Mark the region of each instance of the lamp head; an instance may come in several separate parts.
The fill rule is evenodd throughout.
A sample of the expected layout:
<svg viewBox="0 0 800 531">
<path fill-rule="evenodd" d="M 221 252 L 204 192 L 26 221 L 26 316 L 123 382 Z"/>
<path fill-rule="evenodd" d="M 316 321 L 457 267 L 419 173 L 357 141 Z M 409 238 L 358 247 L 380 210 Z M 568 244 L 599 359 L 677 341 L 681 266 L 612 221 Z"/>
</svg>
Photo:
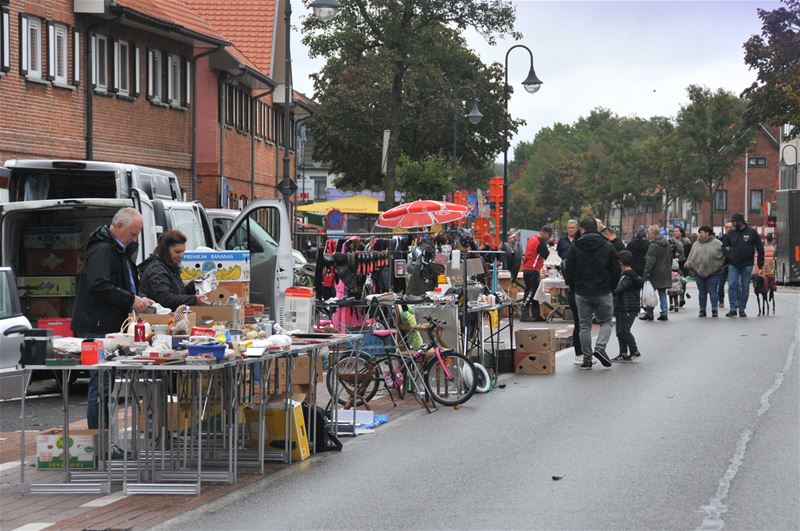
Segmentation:
<svg viewBox="0 0 800 531">
<path fill-rule="evenodd" d="M 483 117 L 482 113 L 478 110 L 477 100 L 474 100 L 473 105 L 471 110 L 467 116 L 468 119 L 471 124 L 476 125 L 481 121 Z"/>
<path fill-rule="evenodd" d="M 529 73 L 526 79 L 522 83 L 523 87 L 527 92 L 532 94 L 536 92 L 540 89 L 543 82 L 538 78 L 534 70 L 533 66 L 532 64 Z"/>
<path fill-rule="evenodd" d="M 335 16 L 341 7 L 338 0 L 315 0 L 308 6 L 312 8 L 314 16 L 315 16 L 324 22 L 327 22 Z"/>
</svg>

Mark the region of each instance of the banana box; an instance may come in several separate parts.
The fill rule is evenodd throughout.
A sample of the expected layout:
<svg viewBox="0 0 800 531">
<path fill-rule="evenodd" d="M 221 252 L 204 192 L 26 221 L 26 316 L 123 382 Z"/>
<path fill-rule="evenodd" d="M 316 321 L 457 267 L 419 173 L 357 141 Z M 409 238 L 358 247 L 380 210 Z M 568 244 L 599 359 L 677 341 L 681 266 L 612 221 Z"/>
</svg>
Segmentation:
<svg viewBox="0 0 800 531">
<path fill-rule="evenodd" d="M 218 282 L 250 282 L 250 251 L 186 251 L 181 262 L 181 279 L 187 284 L 213 271 Z"/>
</svg>

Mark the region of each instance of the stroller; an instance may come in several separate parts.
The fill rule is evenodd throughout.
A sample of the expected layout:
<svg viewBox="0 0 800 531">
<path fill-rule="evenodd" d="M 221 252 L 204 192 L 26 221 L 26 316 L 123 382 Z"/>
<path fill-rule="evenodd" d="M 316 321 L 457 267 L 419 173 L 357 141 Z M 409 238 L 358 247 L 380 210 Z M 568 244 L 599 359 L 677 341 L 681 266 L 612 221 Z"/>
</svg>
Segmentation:
<svg viewBox="0 0 800 531">
<path fill-rule="evenodd" d="M 687 283 L 680 270 L 677 259 L 673 259 L 672 266 L 671 281 L 671 285 L 667 292 L 670 303 L 670 311 L 678 312 L 681 307 L 685 305 L 685 298 L 690 298 L 686 293 L 686 289 Z"/>
</svg>

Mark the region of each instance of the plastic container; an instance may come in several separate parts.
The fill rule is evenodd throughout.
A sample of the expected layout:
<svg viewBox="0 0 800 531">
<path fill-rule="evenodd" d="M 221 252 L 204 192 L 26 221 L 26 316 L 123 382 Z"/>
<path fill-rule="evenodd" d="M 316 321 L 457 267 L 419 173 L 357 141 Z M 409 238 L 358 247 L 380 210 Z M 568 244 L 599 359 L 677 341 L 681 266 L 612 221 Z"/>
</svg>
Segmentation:
<svg viewBox="0 0 800 531">
<path fill-rule="evenodd" d="M 225 353 L 227 346 L 223 344 L 219 345 L 187 345 L 188 353 L 189 356 L 197 356 L 205 354 L 212 354 L 218 362 L 225 358 Z"/>
</svg>

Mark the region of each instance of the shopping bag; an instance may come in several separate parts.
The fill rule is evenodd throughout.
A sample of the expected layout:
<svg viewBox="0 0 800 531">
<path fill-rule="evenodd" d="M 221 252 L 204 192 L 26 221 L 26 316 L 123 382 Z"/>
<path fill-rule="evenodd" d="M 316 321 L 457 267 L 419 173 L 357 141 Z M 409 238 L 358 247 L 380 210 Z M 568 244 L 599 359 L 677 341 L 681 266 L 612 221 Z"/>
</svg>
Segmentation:
<svg viewBox="0 0 800 531">
<path fill-rule="evenodd" d="M 654 288 L 651 282 L 649 281 L 645 281 L 642 292 L 642 306 L 648 308 L 654 308 L 659 305 L 659 297 L 657 292 Z"/>
</svg>

